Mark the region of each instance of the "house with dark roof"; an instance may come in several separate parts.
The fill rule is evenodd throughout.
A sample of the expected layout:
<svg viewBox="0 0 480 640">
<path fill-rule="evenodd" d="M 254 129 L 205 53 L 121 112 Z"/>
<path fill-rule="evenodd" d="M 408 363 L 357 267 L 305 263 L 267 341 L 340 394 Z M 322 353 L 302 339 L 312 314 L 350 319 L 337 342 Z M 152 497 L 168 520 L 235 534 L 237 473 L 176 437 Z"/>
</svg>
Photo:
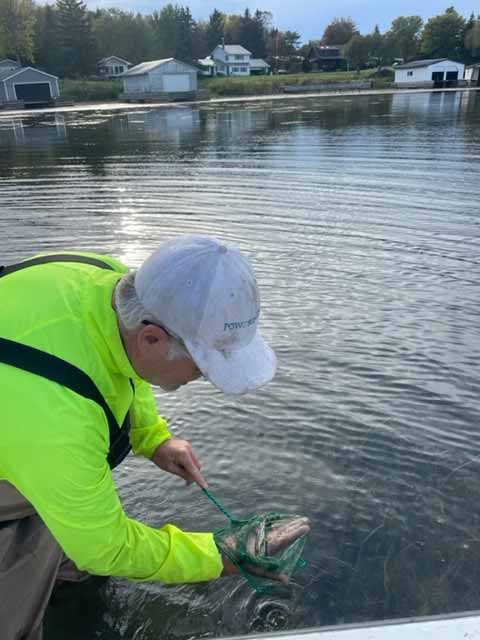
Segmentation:
<svg viewBox="0 0 480 640">
<path fill-rule="evenodd" d="M 463 82 L 465 65 L 445 58 L 414 61 L 394 66 L 395 78 L 394 83 L 400 87 L 443 86 L 454 85 Z"/>
<path fill-rule="evenodd" d="M 306 67 L 313 71 L 331 71 L 346 68 L 347 64 L 344 52 L 345 45 L 313 45 L 310 48 L 305 58 L 306 62 Z"/>
</svg>

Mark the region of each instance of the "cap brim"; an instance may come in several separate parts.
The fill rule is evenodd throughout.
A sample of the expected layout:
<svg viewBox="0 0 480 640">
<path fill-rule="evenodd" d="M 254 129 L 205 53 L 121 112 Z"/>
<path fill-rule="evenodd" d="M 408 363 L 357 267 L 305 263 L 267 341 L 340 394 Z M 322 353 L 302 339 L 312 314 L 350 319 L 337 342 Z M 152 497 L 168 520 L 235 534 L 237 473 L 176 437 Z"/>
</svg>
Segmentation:
<svg viewBox="0 0 480 640">
<path fill-rule="evenodd" d="M 185 341 L 186 346 L 198 367 L 209 381 L 224 393 L 238 395 L 243 394 L 256 389 L 272 380 L 276 371 L 276 357 L 274 352 L 267 344 L 258 332 L 247 346 L 228 353 L 221 351 L 209 349 L 190 341 Z"/>
</svg>

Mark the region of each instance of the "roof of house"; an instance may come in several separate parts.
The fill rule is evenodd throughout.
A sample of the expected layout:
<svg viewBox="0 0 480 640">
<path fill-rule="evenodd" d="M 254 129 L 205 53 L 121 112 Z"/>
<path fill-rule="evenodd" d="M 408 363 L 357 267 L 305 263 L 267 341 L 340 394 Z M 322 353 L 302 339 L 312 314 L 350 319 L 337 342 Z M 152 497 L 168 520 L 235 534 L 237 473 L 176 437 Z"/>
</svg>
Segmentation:
<svg viewBox="0 0 480 640">
<path fill-rule="evenodd" d="M 450 61 L 446 58 L 441 58 L 437 59 L 431 59 L 415 61 L 395 66 L 395 70 L 411 69 L 427 67 L 445 61 Z"/>
<path fill-rule="evenodd" d="M 271 66 L 262 59 L 250 59 L 250 68 L 254 67 L 263 68 L 268 68 Z"/>
<path fill-rule="evenodd" d="M 323 60 L 330 58 L 343 58 L 344 45 L 312 45 L 309 51 L 309 56 L 307 57 L 311 60 L 315 60 L 315 56 Z M 326 53 L 331 53 L 330 56 L 324 54 Z"/>
<path fill-rule="evenodd" d="M 195 71 L 199 70 L 191 65 L 175 59 L 176 58 L 167 58 L 165 59 L 157 60 L 145 62 L 138 64 L 122 74 L 121 73 L 121 77 L 125 77 L 141 75 L 145 75 L 149 73 L 158 67 L 170 62 L 174 61 L 178 63 Z"/>
<path fill-rule="evenodd" d="M 58 77 L 48 73 L 32 67 L 21 67 L 16 69 L 11 69 L 1 72 L 0 73 L 0 82 L 2 82 L 22 73 L 27 70 L 33 71 L 38 73 L 44 76 L 48 76 L 55 79 L 58 79 Z"/>
<path fill-rule="evenodd" d="M 2 65 L 5 63 L 13 64 L 19 66 L 21 66 L 21 64 L 17 61 L 10 59 L 6 58 L 8 59 L 4 59 L 0 60 L 0 65 Z"/>
<path fill-rule="evenodd" d="M 471 68 L 480 68 L 480 63 L 473 63 L 475 64 L 468 65 L 466 68 L 470 69 Z"/>
<path fill-rule="evenodd" d="M 198 59 L 197 61 L 200 65 L 205 66 L 210 66 L 210 67 L 215 65 L 215 61 L 209 56 L 207 57 L 202 59 Z"/>
<path fill-rule="evenodd" d="M 242 46 L 240 45 L 216 45 L 223 48 L 227 54 L 232 55 L 248 54 L 251 55 L 251 52 Z"/>
<path fill-rule="evenodd" d="M 113 59 L 117 60 L 124 63 L 128 65 L 132 64 L 131 63 L 124 59 L 118 56 L 112 55 L 113 56 L 108 56 L 98 61 L 98 65 L 106 64 L 109 61 Z"/>
</svg>

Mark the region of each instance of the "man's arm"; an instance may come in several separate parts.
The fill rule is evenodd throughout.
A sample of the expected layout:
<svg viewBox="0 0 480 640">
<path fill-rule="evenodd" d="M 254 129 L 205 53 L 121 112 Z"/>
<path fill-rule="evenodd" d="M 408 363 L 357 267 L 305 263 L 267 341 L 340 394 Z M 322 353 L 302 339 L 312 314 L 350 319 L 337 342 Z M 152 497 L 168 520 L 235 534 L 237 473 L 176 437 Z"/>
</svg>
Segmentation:
<svg viewBox="0 0 480 640">
<path fill-rule="evenodd" d="M 122 576 L 138 580 L 154 580 L 169 583 L 194 582 L 214 579 L 222 574 L 223 564 L 211 533 L 186 533 L 171 525 L 158 529 L 154 529 L 127 517 L 119 500 L 106 459 L 108 448 L 108 430 L 102 410 L 93 402 L 78 399 L 73 392 L 61 390 L 61 394 L 73 394 L 68 404 L 54 402 L 55 398 L 50 398 L 53 409 L 48 415 L 40 415 L 34 428 L 12 430 L 1 454 L 8 480 L 31 502 L 68 557 L 81 569 L 95 574 Z M 17 403 L 16 419 L 21 414 Z M 28 431 L 30 440 L 24 437 Z"/>
<path fill-rule="evenodd" d="M 154 453 L 158 447 L 172 437 L 168 429 L 168 423 L 163 417 L 159 416 L 154 396 L 150 384 L 144 381 L 137 380 L 135 384 L 135 395 L 130 412 L 131 423 L 130 440 L 134 453 L 152 459 Z"/>
</svg>

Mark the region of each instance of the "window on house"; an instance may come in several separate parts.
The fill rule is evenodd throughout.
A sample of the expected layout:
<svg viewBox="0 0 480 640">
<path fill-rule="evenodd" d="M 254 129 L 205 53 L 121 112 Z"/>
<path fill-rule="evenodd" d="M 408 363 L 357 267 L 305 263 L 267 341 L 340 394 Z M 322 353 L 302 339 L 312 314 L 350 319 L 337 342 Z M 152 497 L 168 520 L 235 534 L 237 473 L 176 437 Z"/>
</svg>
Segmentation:
<svg viewBox="0 0 480 640">
<path fill-rule="evenodd" d="M 235 55 L 235 60 L 243 60 L 243 55 Z"/>
<path fill-rule="evenodd" d="M 246 72 L 248 71 L 247 67 L 241 67 L 241 72 Z"/>
<path fill-rule="evenodd" d="M 413 76 L 413 71 L 408 71 L 407 74 L 408 77 Z"/>
<path fill-rule="evenodd" d="M 123 67 L 119 66 L 115 66 L 115 74 L 119 74 L 123 72 Z"/>
</svg>

